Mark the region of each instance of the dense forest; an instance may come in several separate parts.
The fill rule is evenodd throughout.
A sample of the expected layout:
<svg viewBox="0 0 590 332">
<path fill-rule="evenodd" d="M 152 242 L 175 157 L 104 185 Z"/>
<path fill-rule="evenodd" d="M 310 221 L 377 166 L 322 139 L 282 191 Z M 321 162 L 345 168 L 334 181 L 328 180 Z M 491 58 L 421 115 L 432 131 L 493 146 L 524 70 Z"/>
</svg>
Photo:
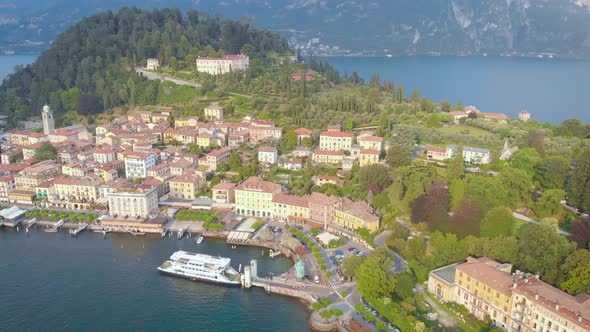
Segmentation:
<svg viewBox="0 0 590 332">
<path fill-rule="evenodd" d="M 154 83 L 136 76 L 133 69 L 137 65 L 144 65 L 146 58 L 157 57 L 164 66 L 174 66 L 178 62 L 194 63 L 194 59 L 200 55 L 222 55 L 226 53 L 238 53 L 246 48 L 252 57 L 263 57 L 270 52 L 288 52 L 288 42 L 277 34 L 253 28 L 250 23 L 224 20 L 191 9 L 184 14 L 179 10 L 172 9 L 152 10 L 141 10 L 134 8 L 124 8 L 117 12 L 106 12 L 84 19 L 60 35 L 48 50 L 44 52 L 34 64 L 20 68 L 6 79 L 0 88 L 0 114 L 10 115 L 14 122 L 35 114 L 47 102 L 59 114 L 80 107 L 79 99 L 83 96 L 91 96 L 84 99 L 90 110 L 95 110 L 97 102 L 101 109 L 133 102 L 138 98 L 154 99 Z M 77 109 L 82 113 L 88 111 Z"/>
</svg>

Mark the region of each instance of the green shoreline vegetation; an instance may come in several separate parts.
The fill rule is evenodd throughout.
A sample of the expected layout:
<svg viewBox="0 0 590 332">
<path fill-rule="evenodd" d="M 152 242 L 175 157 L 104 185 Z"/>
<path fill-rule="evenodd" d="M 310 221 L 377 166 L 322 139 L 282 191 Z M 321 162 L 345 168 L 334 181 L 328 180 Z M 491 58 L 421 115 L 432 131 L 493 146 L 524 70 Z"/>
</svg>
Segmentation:
<svg viewBox="0 0 590 332">
<path fill-rule="evenodd" d="M 320 130 L 337 123 L 346 131 L 372 130 L 391 144 L 381 154 L 386 163 L 354 168 L 344 176 L 342 185 L 316 185 L 312 178 L 317 175 L 337 175 L 336 167 L 307 165 L 302 171 L 267 170 L 261 175 L 264 179 L 284 184 L 293 194 L 304 195 L 316 192 L 370 202 L 381 218 L 381 230 L 372 233 L 364 228 L 356 231 L 368 245 L 377 248 L 375 238 L 383 229 L 391 232 L 383 248 L 376 249 L 366 257 L 353 256 L 342 262 L 342 273 L 355 281 L 361 294 L 379 313 L 404 331 L 443 331 L 442 327 L 425 319 L 429 310 L 422 295 L 413 292 L 413 288 L 427 280 L 430 270 L 466 259 L 467 255 L 484 256 L 508 263 L 521 270 L 539 274 L 543 280 L 571 294 L 590 293 L 590 219 L 583 213 L 590 210 L 590 125 L 569 118 L 558 125 L 521 120 L 489 121 L 478 115 L 455 119 L 451 112 L 464 110 L 463 104 L 452 105 L 447 101 L 436 102 L 421 95 L 419 91 L 406 91 L 400 82 L 382 81 L 377 73 L 366 83 L 355 73 L 341 75 L 329 65 L 312 58 L 305 62 L 287 46 L 287 42 L 276 34 L 255 29 L 250 24 L 221 20 L 196 11 L 159 10 L 145 11 L 127 8 L 115 13 L 100 14 L 84 20 L 61 35 L 34 65 L 17 69 L 0 87 L 0 114 L 10 115 L 9 126 L 16 127 L 18 121 L 37 114 L 43 103 L 50 103 L 59 125 L 82 122 L 91 127 L 108 122 L 137 107 L 147 110 L 171 108 L 175 117 L 202 116 L 202 108 L 215 101 L 226 109 L 227 120 L 239 120 L 245 116 L 271 120 L 284 128 L 285 134 L 276 146 L 282 154 L 297 147 L 296 127 L 314 129 L 311 139 L 302 142 L 305 147 L 317 147 Z M 458 152 L 449 161 L 435 162 L 416 152 L 418 146 L 430 145 L 442 147 L 450 144 L 489 148 L 493 157 L 487 165 L 466 165 Z M 250 69 L 217 76 L 195 72 L 195 58 L 200 55 L 215 56 L 240 52 L 251 57 Z M 259 173 L 257 163 L 243 164 L 242 157 L 254 155 L 252 149 L 242 147 L 220 166 L 212 184 L 225 179 L 241 180 Z M 201 84 L 196 88 L 149 80 L 135 74 L 134 67 L 143 66 L 149 57 L 158 57 L 162 66 L 161 73 Z M 178 220 L 202 220 L 210 230 L 223 228 L 215 213 L 180 211 Z M 329 277 L 326 264 L 313 240 L 295 227 L 287 230 L 308 245 L 322 270 Z M 392 270 L 394 251 L 409 262 L 409 271 L 395 274 Z M 325 300 L 316 305 L 323 318 L 340 315 Z M 505 143 L 518 148 L 507 161 L 499 159 Z M 291 74 L 310 71 L 314 80 L 292 80 Z M 529 223 L 515 218 L 514 211 L 538 220 L 540 224 Z M 368 320 L 376 319 L 360 305 L 357 309 Z M 472 329 L 492 331 L 490 324 L 480 324 Z M 191 145 L 191 153 L 203 155 L 204 149 Z M 50 158 L 55 152 L 47 150 L 39 158 Z M 569 232 L 568 238 L 559 234 L 559 229 Z"/>
</svg>

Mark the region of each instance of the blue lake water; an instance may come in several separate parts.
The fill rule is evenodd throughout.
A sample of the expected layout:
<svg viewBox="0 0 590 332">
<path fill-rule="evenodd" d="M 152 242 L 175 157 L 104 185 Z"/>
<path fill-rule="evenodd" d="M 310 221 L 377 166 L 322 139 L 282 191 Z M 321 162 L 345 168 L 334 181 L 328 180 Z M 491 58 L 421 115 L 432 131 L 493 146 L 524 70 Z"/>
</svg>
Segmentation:
<svg viewBox="0 0 590 332">
<path fill-rule="evenodd" d="M 515 118 L 520 110 L 527 109 L 536 120 L 558 123 L 567 118 L 578 118 L 586 122 L 590 121 L 590 61 L 551 59 L 499 57 L 396 57 L 392 58 L 366 57 L 326 57 L 325 59 L 342 73 L 355 71 L 368 81 L 374 73 L 379 73 L 381 80 L 391 80 L 403 84 L 407 95 L 414 89 L 418 89 L 423 96 L 432 98 L 436 101 L 448 100 L 455 104 L 461 100 L 464 106 L 473 105 L 485 112 L 495 112 L 504 113 Z"/>
<path fill-rule="evenodd" d="M 396 57 L 392 58 L 368 57 L 329 57 L 325 59 L 343 73 L 356 71 L 368 81 L 373 73 L 379 73 L 382 80 L 391 80 L 403 84 L 407 95 L 414 89 L 418 89 L 423 96 L 432 98 L 436 101 L 448 100 L 455 104 L 460 100 L 465 105 L 476 105 L 481 111 L 505 113 L 515 118 L 520 110 L 527 109 L 536 120 L 558 123 L 568 118 L 577 118 L 590 123 L 590 61 L 551 59 L 499 57 Z M 16 65 L 32 63 L 38 55 L 14 55 L 12 56 L 0 56 L 0 79 L 11 73 Z"/>
<path fill-rule="evenodd" d="M 268 294 L 262 289 L 245 289 L 202 283 L 162 275 L 155 269 L 176 250 L 188 250 L 232 258 L 232 266 L 247 265 L 252 258 L 258 258 L 260 275 L 281 274 L 293 264 L 285 258 L 269 259 L 267 250 L 263 258 L 261 248 L 245 247 L 232 249 L 222 240 L 207 239 L 199 246 L 192 240 L 161 239 L 153 236 L 139 237 L 111 234 L 104 239 L 102 234 L 84 232 L 77 238 L 71 238 L 66 232 L 46 233 L 37 228 L 29 234 L 7 230 L 0 231 L 0 286 L 0 319 L 2 331 L 233 331 L 309 331 L 307 310 L 299 301 L 286 297 Z"/>
</svg>

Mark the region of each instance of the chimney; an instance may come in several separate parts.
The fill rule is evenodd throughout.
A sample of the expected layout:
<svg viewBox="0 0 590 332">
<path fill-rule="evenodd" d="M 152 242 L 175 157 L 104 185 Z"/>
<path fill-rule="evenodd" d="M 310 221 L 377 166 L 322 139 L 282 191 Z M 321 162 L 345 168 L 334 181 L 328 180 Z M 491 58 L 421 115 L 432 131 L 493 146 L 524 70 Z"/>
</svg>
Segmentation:
<svg viewBox="0 0 590 332">
<path fill-rule="evenodd" d="M 535 296 L 535 300 L 539 300 L 539 294 L 538 290 L 535 290 L 535 294 L 534 292 Z"/>
<path fill-rule="evenodd" d="M 581 322 L 582 322 L 583 317 L 581 313 L 581 311 L 578 311 L 577 317 L 578 315 L 578 321 Z"/>
<path fill-rule="evenodd" d="M 559 300 L 556 300 L 555 306 L 555 310 L 558 311 L 559 311 L 560 307 Z"/>
</svg>

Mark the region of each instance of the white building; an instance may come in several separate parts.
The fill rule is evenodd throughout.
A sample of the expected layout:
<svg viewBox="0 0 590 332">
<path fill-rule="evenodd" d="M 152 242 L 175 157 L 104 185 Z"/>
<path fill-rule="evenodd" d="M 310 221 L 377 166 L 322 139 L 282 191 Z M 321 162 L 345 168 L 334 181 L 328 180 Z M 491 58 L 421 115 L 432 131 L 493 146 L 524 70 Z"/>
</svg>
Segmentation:
<svg viewBox="0 0 590 332">
<path fill-rule="evenodd" d="M 324 131 L 320 135 L 319 149 L 326 151 L 337 151 L 346 150 L 350 151 L 351 149 L 354 135 L 351 133 L 344 132 L 332 130 Z"/>
<path fill-rule="evenodd" d="M 152 71 L 156 71 L 159 69 L 160 65 L 159 60 L 156 58 L 149 58 L 151 59 L 147 59 L 147 64 L 146 69 Z"/>
<path fill-rule="evenodd" d="M 224 108 L 214 104 L 207 107 L 204 110 L 205 119 L 209 121 L 223 121 L 225 110 Z"/>
<path fill-rule="evenodd" d="M 463 157 L 464 161 L 468 164 L 487 164 L 491 162 L 491 154 L 490 150 L 481 148 L 465 146 L 463 149 Z M 457 147 L 457 146 L 453 144 L 447 146 L 446 151 L 446 158 L 449 159 L 452 157 Z"/>
<path fill-rule="evenodd" d="M 258 161 L 265 164 L 274 164 L 278 162 L 278 153 L 276 148 L 274 147 L 269 147 L 263 146 L 258 148 Z"/>
<path fill-rule="evenodd" d="M 55 121 L 51 110 L 49 106 L 45 105 L 42 110 L 42 114 L 43 130 L 45 135 L 48 135 L 54 131 L 55 131 Z"/>
<path fill-rule="evenodd" d="M 531 119 L 531 113 L 525 110 L 522 111 L 518 113 L 520 114 L 518 115 L 520 120 L 525 122 Z"/>
<path fill-rule="evenodd" d="M 158 211 L 158 198 L 157 187 L 148 189 L 134 188 L 123 188 L 116 192 L 107 194 L 110 215 L 137 217 L 145 218 Z"/>
<path fill-rule="evenodd" d="M 234 71 L 240 71 L 248 69 L 249 65 L 249 57 L 246 55 L 239 54 L 237 55 L 226 55 L 222 58 L 198 57 L 196 60 L 197 72 L 204 72 L 212 75 L 216 75 L 225 74 Z"/>
<path fill-rule="evenodd" d="M 147 171 L 151 168 L 155 166 L 156 162 L 155 155 L 151 154 L 144 153 L 138 152 L 127 152 L 124 157 L 125 167 L 125 173 L 127 178 L 143 178 L 147 177 Z"/>
</svg>

